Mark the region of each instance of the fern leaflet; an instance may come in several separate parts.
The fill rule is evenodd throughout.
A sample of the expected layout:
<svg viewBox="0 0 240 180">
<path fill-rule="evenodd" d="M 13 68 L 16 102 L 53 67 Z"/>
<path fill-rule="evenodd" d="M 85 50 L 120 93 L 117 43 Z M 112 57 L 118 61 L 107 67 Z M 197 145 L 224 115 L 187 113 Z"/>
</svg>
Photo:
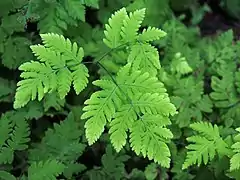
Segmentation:
<svg viewBox="0 0 240 180">
<path fill-rule="evenodd" d="M 52 33 L 47 34 L 40 34 L 44 45 L 35 45 L 31 46 L 32 51 L 39 61 L 31 61 L 23 64 L 18 68 L 22 71 L 21 76 L 24 80 L 19 81 L 17 85 L 18 86 L 15 98 L 14 104 L 14 108 L 19 108 L 24 106 L 31 100 L 35 100 L 36 98 L 40 101 L 42 100 L 46 93 L 51 93 L 57 91 L 61 100 L 69 93 L 72 82 L 77 95 L 87 86 L 88 80 L 88 70 L 85 65 L 81 64 L 84 54 L 83 49 L 78 47 L 76 43 L 71 43 L 69 39 L 66 39 L 62 36 Z"/>
<path fill-rule="evenodd" d="M 194 143 L 187 146 L 188 151 L 187 154 L 186 159 L 183 165 L 183 169 L 185 169 L 190 166 L 196 163 L 199 167 L 203 162 L 205 165 L 215 157 L 216 153 L 221 156 L 224 155 L 229 155 L 229 148 L 227 144 L 225 142 L 220 136 L 219 132 L 219 128 L 215 125 L 213 126 L 212 124 L 205 122 L 198 122 L 190 125 L 190 127 L 194 130 L 199 133 L 199 135 L 195 135 L 187 138 L 187 141 L 190 142 Z"/>
</svg>

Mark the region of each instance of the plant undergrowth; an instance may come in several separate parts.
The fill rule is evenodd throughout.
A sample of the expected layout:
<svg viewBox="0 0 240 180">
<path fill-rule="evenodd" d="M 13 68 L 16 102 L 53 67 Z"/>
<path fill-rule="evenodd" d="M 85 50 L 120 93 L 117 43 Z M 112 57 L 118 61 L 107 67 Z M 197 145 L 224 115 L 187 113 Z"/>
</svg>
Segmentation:
<svg viewBox="0 0 240 180">
<path fill-rule="evenodd" d="M 1 107 L 0 130 L 0 179 L 7 180 L 51 180 L 58 179 L 79 180 L 111 180 L 134 179 L 138 180 L 171 179 L 176 180 L 207 179 L 240 179 L 240 56 L 240 42 L 236 40 L 232 29 L 209 36 L 202 36 L 199 24 L 206 13 L 212 11 L 206 4 L 202 5 L 195 1 L 185 0 L 183 4 L 175 0 L 61 0 L 10 0 L 0 2 L 0 42 L 1 68 L 0 75 L 0 101 Z M 186 9 L 192 15 L 177 14 Z M 229 5 L 227 0 L 222 5 Z M 186 18 L 190 18 L 186 26 Z"/>
</svg>

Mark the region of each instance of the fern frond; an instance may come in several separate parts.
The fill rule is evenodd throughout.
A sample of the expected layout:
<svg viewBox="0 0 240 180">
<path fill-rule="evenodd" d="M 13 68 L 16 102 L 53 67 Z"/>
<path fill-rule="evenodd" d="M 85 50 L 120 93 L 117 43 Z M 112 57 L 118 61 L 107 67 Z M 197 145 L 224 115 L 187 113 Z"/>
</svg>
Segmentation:
<svg viewBox="0 0 240 180">
<path fill-rule="evenodd" d="M 193 70 L 189 65 L 185 57 L 182 57 L 181 53 L 176 53 L 173 60 L 171 64 L 171 71 L 174 72 L 175 72 L 181 75 L 187 74 L 193 71 Z"/>
<path fill-rule="evenodd" d="M 153 27 L 148 27 L 146 30 L 145 28 L 141 34 L 139 34 L 138 40 L 142 42 L 148 42 L 158 40 L 161 38 L 166 36 L 167 34 L 167 33 L 157 28 Z"/>
<path fill-rule="evenodd" d="M 4 30 L 5 32 L 10 33 L 8 38 L 6 39 L 3 38 L 3 36 L 1 36 L 1 42 L 2 44 L 1 51 L 3 50 L 1 57 L 2 59 L 2 64 L 6 67 L 12 70 L 14 70 L 18 68 L 22 63 L 26 62 L 33 57 L 30 48 L 29 50 L 29 46 L 32 44 L 31 40 L 26 37 L 20 36 L 14 36 L 14 37 L 10 35 L 13 30 L 14 27 L 10 27 L 12 26 L 8 24 L 13 23 L 17 24 L 19 23 L 8 21 L 10 20 L 4 17 L 10 17 L 10 19 L 14 18 L 15 21 L 17 19 L 16 14 L 12 15 L 11 15 L 3 17 L 1 28 L 1 35 L 2 33 L 4 28 L 3 28 L 5 23 L 7 23 L 6 26 L 9 26 L 8 28 Z M 21 29 L 23 29 L 24 24 L 22 24 L 22 28 L 21 25 L 20 23 L 19 29 L 20 28 L 18 32 L 21 32 Z M 6 22 L 3 21 L 7 20 Z M 2 49 L 3 47 L 4 49 L 4 50 Z"/>
<path fill-rule="evenodd" d="M 237 154 L 235 154 L 231 157 L 230 164 L 230 171 L 238 170 L 240 167 L 240 160 L 239 162 L 240 156 L 240 142 L 235 143 L 232 147 L 234 150 L 234 152 Z"/>
<path fill-rule="evenodd" d="M 51 93 L 57 91 L 61 99 L 65 97 L 70 90 L 71 85 L 73 81 L 74 89 L 78 95 L 87 85 L 89 76 L 88 71 L 85 65 L 81 64 L 84 54 L 83 49 L 75 43 L 72 44 L 70 40 L 63 37 L 57 34 L 50 33 L 46 34 L 41 34 L 41 39 L 42 37 L 44 45 L 36 45 L 30 46 L 33 52 L 40 62 L 34 61 L 28 62 L 21 65 L 19 69 L 25 72 L 20 73 L 23 80 L 17 83 L 18 87 L 15 97 L 14 108 L 19 108 L 24 106 L 31 100 L 35 100 L 38 96 L 38 100 L 41 101 L 46 93 Z"/>
<path fill-rule="evenodd" d="M 240 128 L 238 128 L 235 130 L 239 133 L 234 137 L 235 143 L 230 147 L 233 149 L 234 155 L 231 157 L 230 162 L 230 171 L 232 171 L 240 169 L 240 137 L 239 139 L 240 135 L 239 137 Z"/>
<path fill-rule="evenodd" d="M 15 176 L 14 176 L 8 172 L 6 171 L 0 170 L 0 179 L 5 180 L 17 180 Z"/>
<path fill-rule="evenodd" d="M 86 173 L 90 180 L 94 180 L 99 179 L 97 180 L 112 179 L 120 179 L 123 177 L 123 173 L 125 173 L 125 164 L 124 164 L 130 157 L 127 155 L 123 153 L 118 153 L 114 152 L 113 148 L 108 144 L 105 151 L 106 153 L 102 156 L 101 160 L 102 164 L 102 167 L 92 169 Z"/>
<path fill-rule="evenodd" d="M 111 121 L 110 126 L 109 132 L 110 134 L 110 139 L 113 145 L 117 152 L 119 152 L 126 143 L 127 136 L 127 132 L 129 127 L 132 127 L 133 123 L 133 122 L 137 120 L 137 116 L 132 106 L 130 105 L 125 105 L 117 112 L 116 113 L 114 119 Z"/>
<path fill-rule="evenodd" d="M 103 40 L 104 43 L 109 47 L 113 49 L 117 47 L 122 44 L 121 39 L 120 31 L 121 33 L 121 27 L 123 26 L 124 18 L 125 20 L 128 16 L 125 8 L 122 8 L 114 13 L 109 19 L 108 24 L 105 25 L 106 30 L 104 30 L 105 38 Z"/>
<path fill-rule="evenodd" d="M 131 11 L 129 15 L 124 19 L 122 28 L 120 29 L 122 30 L 121 34 L 124 43 L 127 42 L 132 42 L 136 40 L 137 39 L 138 33 L 137 33 L 140 27 L 145 16 L 145 9 L 146 11 L 145 7 L 144 9 L 137 10 L 132 13 Z"/>
<path fill-rule="evenodd" d="M 221 64 L 219 68 L 217 68 L 217 73 L 222 77 L 220 78 L 216 76 L 212 76 L 211 82 L 211 86 L 214 91 L 210 93 L 210 97 L 214 100 L 215 105 L 220 108 L 226 108 L 230 107 L 234 104 L 236 104 L 239 100 L 237 93 L 237 91 L 235 85 L 234 73 L 236 66 L 235 62 L 231 62 L 221 62 Z"/>
<path fill-rule="evenodd" d="M 215 149 L 216 151 L 214 141 L 209 141 L 207 138 L 198 136 L 193 136 L 188 138 L 187 137 L 188 142 L 192 142 L 197 144 L 192 144 L 187 146 L 187 149 L 192 151 L 189 151 L 188 150 L 186 159 L 183 165 L 183 169 L 185 169 L 190 165 L 197 164 L 199 167 L 203 161 L 205 165 L 214 158 L 216 154 Z"/>
<path fill-rule="evenodd" d="M 72 77 L 74 89 L 77 95 L 83 90 L 85 89 L 88 83 L 88 76 L 89 78 L 88 69 L 83 65 L 81 64 L 71 69 L 73 70 L 72 74 Z"/>
<path fill-rule="evenodd" d="M 46 34 L 42 34 L 40 35 L 43 41 L 44 46 L 55 52 L 64 54 L 63 55 L 63 59 L 67 61 L 68 65 L 72 66 L 73 65 L 77 65 L 82 62 L 82 60 L 84 56 L 84 52 L 82 47 L 78 47 L 77 43 L 76 42 L 72 43 L 71 42 L 68 38 L 64 38 L 64 36 L 52 33 L 48 33 Z"/>
<path fill-rule="evenodd" d="M 14 150 L 18 150 L 20 151 L 25 149 L 29 146 L 25 144 L 30 141 L 29 134 L 30 136 L 30 130 L 29 125 L 25 119 L 20 119 L 22 120 L 17 120 L 13 123 L 15 123 L 15 126 L 12 132 L 11 139 L 8 139 L 7 142 L 8 146 L 12 149 Z"/>
<path fill-rule="evenodd" d="M 67 95 L 70 90 L 70 89 L 72 82 L 72 75 L 71 71 L 67 68 L 63 68 L 65 69 L 60 69 L 57 73 L 57 77 L 58 77 L 57 81 L 58 87 L 57 89 L 60 97 L 60 99 L 62 99 Z"/>
<path fill-rule="evenodd" d="M 163 83 L 158 80 L 157 77 L 153 76 L 150 75 L 150 73 L 139 70 L 134 69 L 133 71 L 131 68 L 132 64 L 129 63 L 120 70 L 117 77 L 116 78 L 117 81 L 119 86 L 130 96 L 132 96 L 140 92 L 143 93 L 158 93 L 162 94 L 166 93 L 166 88 L 165 88 Z"/>
<path fill-rule="evenodd" d="M 210 140 L 214 140 L 220 138 L 219 129 L 216 124 L 215 126 L 214 124 L 214 127 L 211 123 L 205 122 L 197 122 L 190 125 L 190 127 L 194 130 L 201 134 L 205 137 L 206 137 Z"/>
<path fill-rule="evenodd" d="M 81 1 L 77 0 L 67 0 L 69 1 L 64 1 L 64 6 L 66 10 L 66 11 L 70 17 L 71 17 L 75 20 L 78 20 L 85 21 L 85 8 Z"/>
<path fill-rule="evenodd" d="M 63 163 L 67 166 L 67 164 L 76 160 L 83 152 L 86 146 L 85 144 L 80 143 L 80 138 L 82 134 L 83 136 L 83 132 L 80 128 L 78 123 L 74 117 L 73 113 L 71 112 L 66 119 L 59 124 L 55 123 L 54 128 L 50 128 L 46 131 L 45 135 L 42 139 L 41 143 L 36 146 L 35 148 L 31 149 L 30 150 L 29 157 L 29 161 L 32 162 L 44 161 L 50 159 L 48 158 L 53 158 Z"/>
<path fill-rule="evenodd" d="M 130 54 L 128 58 L 128 63 L 133 63 L 134 68 L 137 70 L 141 69 L 145 72 L 149 72 L 150 74 L 154 76 L 157 74 L 157 70 L 161 69 L 159 58 L 158 50 L 149 44 L 150 41 L 157 40 L 166 35 L 166 33 L 161 30 L 157 28 L 150 27 L 146 29 L 139 35 L 138 31 L 141 25 L 145 16 L 145 9 L 136 10 L 127 15 L 125 8 L 123 8 L 115 13 L 109 20 L 109 24 L 106 25 L 106 30 L 104 31 L 105 35 L 104 41 L 106 45 L 112 49 L 114 49 L 120 46 L 124 46 L 127 50 L 130 50 Z"/>
<path fill-rule="evenodd" d="M 112 124 L 118 126 L 113 128 L 109 131 L 121 134 L 121 138 L 119 135 L 121 142 L 116 142 L 115 148 L 119 150 L 125 143 L 125 135 L 126 127 L 125 120 L 121 123 L 119 122 L 123 115 L 122 111 L 126 111 L 132 118 L 138 115 L 132 114 L 131 106 L 133 106 L 134 110 L 140 113 L 151 113 L 155 114 L 159 113 L 167 116 L 170 114 L 174 114 L 176 110 L 174 106 L 170 102 L 162 83 L 158 81 L 156 77 L 152 77 L 147 73 L 143 73 L 143 74 L 139 71 L 131 70 L 131 64 L 126 64 L 118 73 L 116 79 L 116 83 L 108 80 L 99 80 L 94 82 L 94 84 L 103 89 L 94 93 L 93 93 L 89 100 L 85 101 L 86 106 L 82 109 L 85 111 L 82 116 L 82 119 L 88 119 L 85 125 L 87 139 L 90 144 L 94 143 L 100 136 L 104 130 L 104 127 L 108 121 L 109 122 L 113 121 Z M 113 133 L 112 137 L 113 139 L 117 138 Z M 119 129 L 119 131 L 115 131 L 118 127 Z M 125 107 L 124 104 L 128 105 Z M 128 112 L 127 109 L 130 108 Z M 124 127 L 119 127 L 120 125 Z"/>
<path fill-rule="evenodd" d="M 169 97 L 165 94 L 152 93 L 147 93 L 143 94 L 140 93 L 136 94 L 135 94 L 132 100 L 132 103 L 135 108 L 136 106 L 136 111 L 145 114 L 152 114 L 156 115 L 158 114 L 166 116 L 173 115 L 176 113 L 176 109 L 174 105 L 171 103 Z"/>
<path fill-rule="evenodd" d="M 105 126 L 107 121 L 111 121 L 116 111 L 115 106 L 120 106 L 116 104 L 121 104 L 121 95 L 119 98 L 119 91 L 117 87 L 112 81 L 106 80 L 98 80 L 94 82 L 93 81 L 93 84 L 105 89 L 96 92 L 91 95 L 90 99 L 86 100 L 84 104 L 88 105 L 83 108 L 84 113 L 81 118 L 85 119 L 89 118 L 87 122 L 85 124 L 86 132 L 86 136 L 90 145 L 94 143 L 100 136 L 104 130 L 104 126 Z"/>
<path fill-rule="evenodd" d="M 199 135 L 195 135 L 187 138 L 188 143 L 189 142 L 194 143 L 187 146 L 188 151 L 187 154 L 186 159 L 182 167 L 184 169 L 194 164 L 196 164 L 199 166 L 203 163 L 206 165 L 209 161 L 213 160 L 216 154 L 221 155 L 219 156 L 225 155 L 229 155 L 230 151 L 228 145 L 220 136 L 219 132 L 219 128 L 215 125 L 214 126 L 210 123 L 204 122 L 198 122 L 190 125 L 191 128 L 199 133 Z"/>
<path fill-rule="evenodd" d="M 30 136 L 30 131 L 28 123 L 23 114 L 12 111 L 6 112 L 8 113 L 3 114 L 0 120 L 0 131 L 1 129 L 0 136 L 0 163 L 3 164 L 8 163 L 12 163 L 14 156 L 14 151 L 20 151 L 25 149 L 29 146 L 26 144 L 30 141 L 29 134 Z"/>
<path fill-rule="evenodd" d="M 55 179 L 63 172 L 65 168 L 64 164 L 61 163 L 55 160 L 47 160 L 47 161 L 33 162 L 28 169 L 28 178 L 34 180 L 51 179 L 51 180 Z"/>
<path fill-rule="evenodd" d="M 127 155 L 123 153 L 118 153 L 114 152 L 114 149 L 110 146 L 112 145 L 107 145 L 106 149 L 106 153 L 102 156 L 101 160 L 103 167 L 103 171 L 105 175 L 104 179 L 122 179 L 119 177 L 122 177 L 122 173 L 124 172 L 124 164 L 130 157 Z"/>
<path fill-rule="evenodd" d="M 30 100 L 34 100 L 37 98 L 40 102 L 44 96 L 46 92 L 50 91 L 50 92 L 56 89 L 56 82 L 57 78 L 56 74 L 52 73 L 52 70 L 50 66 L 42 63 L 32 61 L 30 62 L 25 63 L 19 67 L 20 70 L 25 71 L 19 76 L 25 79 L 18 82 L 17 85 L 18 87 L 16 91 L 17 91 L 15 95 L 14 108 L 19 108 L 25 106 Z"/>
<path fill-rule="evenodd" d="M 46 46 L 40 45 L 32 45 L 30 47 L 33 53 L 37 58 L 40 62 L 47 63 L 54 69 L 57 69 L 64 68 L 66 64 L 65 60 L 61 57 L 61 53 L 56 51 L 52 51 L 51 49 L 44 47 Z"/>
<path fill-rule="evenodd" d="M 170 123 L 169 119 L 166 122 L 165 118 L 168 119 L 168 118 L 163 116 L 157 115 L 145 115 L 139 120 L 134 122 L 134 123 L 130 129 L 131 132 L 130 137 L 130 141 L 132 149 L 136 152 L 138 156 L 141 152 L 145 158 L 147 156 L 151 161 L 153 158 L 154 162 L 155 162 L 163 166 L 168 168 L 170 165 L 170 151 L 166 143 L 167 141 L 173 137 L 173 135 L 170 130 L 164 127 L 166 125 Z"/>
<path fill-rule="evenodd" d="M 147 72 L 152 75 L 155 76 L 157 73 L 157 69 L 158 71 L 161 67 L 159 59 L 159 55 L 157 49 L 152 46 L 149 44 L 139 43 L 137 43 L 131 47 L 131 51 L 128 58 L 128 63 L 132 63 L 134 68 L 137 70 L 141 69 L 142 71 Z"/>
</svg>

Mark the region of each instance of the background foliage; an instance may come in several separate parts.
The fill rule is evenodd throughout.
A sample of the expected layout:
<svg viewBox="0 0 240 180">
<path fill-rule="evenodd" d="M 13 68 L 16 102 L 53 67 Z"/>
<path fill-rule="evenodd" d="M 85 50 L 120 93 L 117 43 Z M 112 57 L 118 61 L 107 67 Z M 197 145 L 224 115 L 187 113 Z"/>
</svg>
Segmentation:
<svg viewBox="0 0 240 180">
<path fill-rule="evenodd" d="M 1 58 L 0 73 L 0 101 L 1 107 L 0 130 L 0 179 L 7 180 L 18 179 L 22 180 L 65 179 L 88 179 L 92 180 L 105 179 L 145 179 L 149 180 L 160 179 L 190 180 L 215 179 L 221 180 L 240 179 L 240 109 L 240 73 L 239 68 L 240 44 L 238 40 L 239 32 L 240 5 L 238 0 L 217 0 L 207 1 L 185 0 L 85 0 L 9 0 L 0 2 L 0 54 Z M 106 127 L 97 129 L 88 118 L 95 115 L 86 113 L 95 107 L 93 102 L 98 94 L 107 95 L 113 86 L 111 77 L 117 78 L 117 83 L 133 82 L 139 86 L 138 78 L 142 78 L 144 89 L 124 88 L 125 92 L 136 101 L 148 98 L 149 104 L 158 104 L 154 107 L 138 107 L 146 120 L 152 119 L 159 120 L 150 126 L 151 132 L 162 135 L 159 141 L 165 149 L 156 149 L 152 156 L 147 144 L 132 147 L 134 136 L 148 139 L 148 135 L 141 124 L 136 121 L 130 132 L 126 130 L 130 120 L 136 117 L 130 112 L 125 119 L 117 118 L 125 115 L 128 103 L 126 98 L 122 100 L 116 116 Z M 67 82 L 66 71 L 48 85 L 52 88 L 57 81 L 59 89 L 43 96 L 27 98 L 31 85 L 19 93 L 19 82 L 30 75 L 22 73 L 33 60 L 42 59 L 44 44 L 48 52 L 54 51 L 68 56 L 65 51 L 60 52 L 63 45 L 54 50 L 55 46 L 47 47 L 52 39 L 46 33 L 56 33 L 62 36 L 55 36 L 55 42 L 60 37 L 69 38 L 68 47 L 81 48 L 75 56 L 83 62 L 77 69 L 71 68 L 76 77 L 82 76 L 81 81 L 73 77 Z M 138 51 L 140 44 L 136 43 L 113 51 L 118 46 L 111 41 L 111 34 L 106 33 L 106 25 L 114 13 L 125 6 L 127 12 L 137 12 L 136 19 L 132 18 L 125 27 L 125 39 L 138 38 L 146 43 L 143 47 L 143 51 Z M 158 103 L 161 96 L 154 96 L 154 93 L 166 93 L 164 113 L 173 115 L 167 118 L 147 116 L 146 111 L 164 111 Z M 125 64 L 133 61 L 137 57 L 143 55 L 145 51 L 149 52 L 142 63 L 134 64 L 140 71 L 132 71 Z M 135 96 L 137 91 L 153 93 L 146 96 Z M 132 26 L 136 37 L 128 36 Z M 150 30 L 152 36 L 139 34 Z M 66 60 L 66 64 L 57 64 L 63 66 L 75 63 Z M 58 45 L 66 40 L 60 39 Z M 124 23 L 121 17 L 119 23 Z M 112 114 L 107 114 L 110 120 Z M 115 97 L 114 103 L 119 102 Z M 122 92 L 116 92 L 116 96 Z M 98 103 L 102 103 L 101 98 Z"/>
</svg>

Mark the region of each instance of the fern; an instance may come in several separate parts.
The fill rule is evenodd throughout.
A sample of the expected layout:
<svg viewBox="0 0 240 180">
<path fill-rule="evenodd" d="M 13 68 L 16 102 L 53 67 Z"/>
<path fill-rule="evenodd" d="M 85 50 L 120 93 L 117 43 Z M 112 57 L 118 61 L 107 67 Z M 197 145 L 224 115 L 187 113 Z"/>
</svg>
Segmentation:
<svg viewBox="0 0 240 180">
<path fill-rule="evenodd" d="M 176 52 L 175 57 L 171 64 L 171 71 L 174 73 L 181 74 L 179 75 L 184 75 L 189 73 L 193 71 L 193 69 L 189 66 L 188 62 L 187 62 L 185 57 L 181 57 L 181 53 L 177 53 Z"/>
<path fill-rule="evenodd" d="M 105 154 L 101 157 L 101 162 L 103 166 L 104 167 L 93 167 L 95 168 L 87 172 L 86 173 L 90 180 L 92 180 L 99 179 L 97 180 L 104 179 L 112 179 L 121 180 L 125 173 L 126 173 L 124 167 L 125 164 L 124 164 L 129 158 L 129 156 L 127 155 L 121 154 L 121 153 L 119 154 L 113 151 L 115 150 L 109 145 L 107 147 L 106 145 L 106 150 Z"/>
<path fill-rule="evenodd" d="M 196 163 L 199 167 L 203 162 L 205 165 L 215 157 L 216 153 L 220 156 L 227 155 L 229 155 L 230 151 L 230 150 L 227 143 L 221 138 L 219 132 L 219 128 L 215 125 L 213 126 L 212 124 L 205 122 L 197 122 L 199 123 L 194 123 L 189 126 L 194 130 L 200 134 L 196 135 L 187 138 L 188 143 L 189 142 L 194 143 L 187 146 L 188 151 L 187 154 L 185 161 L 183 165 L 183 169 L 185 169 L 190 166 Z"/>
<path fill-rule="evenodd" d="M 98 80 L 93 83 L 103 89 L 94 93 L 93 94 L 90 99 L 85 102 L 86 106 L 82 109 L 85 111 L 82 116 L 82 119 L 88 119 L 85 125 L 86 131 L 86 136 L 90 145 L 99 139 L 100 135 L 103 133 L 105 125 L 110 121 L 110 128 L 109 133 L 111 134 L 110 138 L 113 145 L 118 152 L 126 144 L 127 132 L 129 128 L 131 131 L 130 141 L 133 149 L 138 155 L 141 151 L 144 156 L 148 155 L 148 157 L 165 166 L 169 165 L 170 158 L 169 160 L 170 153 L 167 146 L 164 142 L 163 138 L 167 139 L 173 137 L 169 130 L 161 127 L 171 123 L 168 119 L 169 114 L 173 115 L 175 112 L 175 107 L 170 102 L 162 83 L 158 82 L 157 78 L 152 77 L 147 73 L 142 74 L 141 71 L 131 71 L 131 65 L 128 64 L 120 70 L 116 78 L 116 82 L 114 83 L 109 80 Z M 143 146 L 145 139 L 140 137 L 145 134 L 147 139 L 151 142 L 141 149 L 137 148 Z M 158 151 L 153 147 L 157 146 L 166 152 L 164 155 L 160 154 L 155 155 Z M 158 117 L 168 123 L 165 123 L 156 125 L 158 121 Z M 156 120 L 156 124 L 152 126 L 147 122 L 150 117 L 149 123 L 154 123 Z M 158 130 L 169 133 L 165 135 L 158 131 Z M 143 132 L 140 130 L 148 127 L 148 129 Z M 146 116 L 141 117 L 141 113 Z M 139 128 L 134 128 L 137 124 Z M 151 131 L 156 132 L 156 134 L 152 133 Z M 162 141 L 157 141 L 158 139 Z"/>
<path fill-rule="evenodd" d="M 68 26 L 73 25 L 77 25 L 79 20 L 81 21 L 85 21 L 85 17 L 86 9 L 85 5 L 88 6 L 95 7 L 93 8 L 98 8 L 98 1 L 94 0 L 95 1 L 67 0 L 66 0 L 59 2 L 55 0 L 49 1 L 43 1 L 38 0 L 34 1 L 30 1 L 28 4 L 28 10 L 27 12 L 29 17 L 34 16 L 35 13 L 37 15 L 39 20 L 38 27 L 40 29 L 40 33 L 48 33 L 46 32 L 63 34 L 63 30 L 67 30 Z"/>
<path fill-rule="evenodd" d="M 225 108 L 230 107 L 235 104 L 239 101 L 237 95 L 234 83 L 234 77 L 233 70 L 235 67 L 236 66 L 235 63 L 227 63 L 223 62 L 225 63 L 221 63 L 220 67 L 217 70 L 218 74 L 223 78 L 219 79 L 218 77 L 214 76 L 212 76 L 212 80 L 211 85 L 214 91 L 210 94 L 211 98 L 215 100 L 215 103 L 217 107 L 221 107 Z"/>
<path fill-rule="evenodd" d="M 34 180 L 38 180 L 47 179 L 52 180 L 56 179 L 56 177 L 62 173 L 65 167 L 63 164 L 58 162 L 59 161 L 53 160 L 48 160 L 46 161 L 39 161 L 41 162 L 31 164 L 31 165 L 28 170 L 28 178 Z"/>
<path fill-rule="evenodd" d="M 4 45 L 5 50 L 2 56 L 3 59 L 2 62 L 4 65 L 6 67 L 10 69 L 16 69 L 22 64 L 32 58 L 31 50 L 29 48 L 30 45 L 32 44 L 30 40 L 26 38 L 22 37 L 13 37 L 15 38 L 9 37 L 6 41 Z"/>
<path fill-rule="evenodd" d="M 47 160 L 48 158 L 53 157 L 60 161 L 64 163 L 68 163 L 76 159 L 76 155 L 82 153 L 85 147 L 85 145 L 79 142 L 79 138 L 83 132 L 81 130 L 78 126 L 79 126 L 77 122 L 75 122 L 75 119 L 72 113 L 70 113 L 66 120 L 62 122 L 60 123 L 62 124 L 54 124 L 54 129 L 48 129 L 48 130 L 42 140 L 42 143 L 39 144 L 34 148 L 30 150 L 30 160 L 33 161 Z"/>
<path fill-rule="evenodd" d="M 238 133 L 234 138 L 236 142 L 230 147 L 233 149 L 234 155 L 231 157 L 230 162 L 230 171 L 238 170 L 240 167 L 240 160 L 239 162 L 240 156 L 240 137 Z M 240 132 L 240 128 L 238 128 L 235 130 L 239 133 Z"/>
<path fill-rule="evenodd" d="M 3 180 L 16 180 L 16 179 L 13 175 L 8 172 L 4 171 L 1 170 L 0 173 L 0 178 Z"/>
<path fill-rule="evenodd" d="M 164 23 L 164 21 L 168 19 L 168 18 L 172 13 L 172 12 L 169 5 L 169 1 L 167 0 L 156 1 L 154 0 L 136 0 L 133 2 L 128 4 L 127 9 L 128 11 L 132 11 L 143 8 L 146 8 L 146 17 L 142 24 L 145 26 L 154 26 L 158 27 Z M 161 11 L 159 11 L 159 7 L 161 7 Z"/>
<path fill-rule="evenodd" d="M 13 112 L 15 111 L 9 111 L 1 116 L 0 123 L 0 163 L 3 164 L 12 163 L 14 158 L 14 155 L 15 151 L 20 151 L 24 150 L 28 148 L 28 144 L 26 144 L 30 141 L 29 134 L 30 136 L 30 131 L 28 123 L 24 117 L 24 114 L 18 113 Z"/>
<path fill-rule="evenodd" d="M 52 129 L 49 128 L 46 132 L 44 137 L 42 139 L 41 143 L 35 144 L 34 148 L 30 149 L 29 158 L 30 164 L 36 166 L 36 164 L 43 165 L 47 167 L 49 165 L 53 170 L 55 169 L 53 164 L 48 162 L 58 163 L 62 169 L 64 164 L 64 169 L 61 170 L 66 176 L 71 177 L 75 173 L 82 171 L 86 167 L 81 164 L 76 162 L 75 162 L 80 155 L 84 152 L 85 146 L 84 144 L 80 142 L 80 138 L 83 133 L 78 123 L 75 118 L 73 113 L 71 112 L 66 119 L 59 124 L 54 123 L 54 128 Z M 38 172 L 35 172 L 36 177 L 38 174 Z M 40 172 L 39 176 L 42 177 L 41 172 Z M 43 163 L 47 163 L 48 165 L 44 165 Z M 46 171 L 47 173 L 47 168 Z"/>
<path fill-rule="evenodd" d="M 140 27 L 143 20 L 145 16 L 145 9 L 140 9 L 135 11 L 128 16 L 125 16 L 125 19 L 123 19 L 123 26 L 121 27 L 121 31 L 120 33 L 122 37 L 123 42 L 131 42 L 135 41 L 138 35 L 138 33 L 137 32 Z"/>
<path fill-rule="evenodd" d="M 22 64 L 19 69 L 23 71 L 21 75 L 24 79 L 18 82 L 17 94 L 16 92 L 15 98 L 14 107 L 19 108 L 25 106 L 30 100 L 34 100 L 37 98 L 40 102 L 46 93 L 51 93 L 57 91 L 61 100 L 65 97 L 70 90 L 71 84 L 73 83 L 76 93 L 79 94 L 86 86 L 88 82 L 88 71 L 85 65 L 81 64 L 82 59 L 84 55 L 83 53 L 83 49 L 78 47 L 76 43 L 71 43 L 69 39 L 66 39 L 62 36 L 55 34 L 42 34 L 41 36 L 43 40 L 44 45 L 35 45 L 31 46 L 32 51 L 39 60 L 40 61 L 33 61 Z M 26 89 L 28 89 L 27 94 Z"/>
<path fill-rule="evenodd" d="M 138 156 L 141 152 L 145 158 L 147 156 L 151 161 L 153 158 L 154 162 L 155 162 L 163 166 L 164 167 L 169 167 L 170 165 L 170 151 L 166 143 L 169 139 L 173 138 L 173 135 L 170 130 L 165 127 L 165 126 L 170 124 L 170 121 L 165 117 L 158 116 L 154 115 L 146 115 L 142 117 L 142 120 L 135 121 L 132 126 L 130 130 L 131 134 L 130 136 L 130 140 L 132 148 L 136 153 Z M 161 151 L 158 150 L 161 149 Z"/>
<path fill-rule="evenodd" d="M 121 36 L 120 31 L 121 33 L 121 28 L 123 25 L 123 20 L 127 17 L 127 13 L 125 8 L 122 9 L 116 12 L 112 16 L 109 20 L 109 24 L 106 25 L 106 30 L 104 32 L 105 36 L 107 37 L 103 39 L 103 40 L 106 45 L 111 48 L 115 48 L 121 45 Z"/>
<path fill-rule="evenodd" d="M 121 47 L 125 47 L 131 51 L 128 58 L 128 63 L 133 63 L 135 68 L 138 70 L 140 69 L 145 72 L 149 72 L 151 74 L 156 75 L 158 70 L 160 69 L 159 55 L 157 51 L 154 47 L 149 44 L 150 41 L 157 40 L 167 35 L 165 32 L 159 29 L 150 27 L 146 29 L 144 29 L 142 33 L 138 34 L 139 29 L 145 16 L 145 9 L 137 10 L 127 15 L 126 9 L 122 8 L 113 15 L 109 20 L 109 24 L 106 24 L 106 30 L 104 31 L 105 37 L 103 40 L 104 42 L 109 48 L 114 49 Z"/>
</svg>

